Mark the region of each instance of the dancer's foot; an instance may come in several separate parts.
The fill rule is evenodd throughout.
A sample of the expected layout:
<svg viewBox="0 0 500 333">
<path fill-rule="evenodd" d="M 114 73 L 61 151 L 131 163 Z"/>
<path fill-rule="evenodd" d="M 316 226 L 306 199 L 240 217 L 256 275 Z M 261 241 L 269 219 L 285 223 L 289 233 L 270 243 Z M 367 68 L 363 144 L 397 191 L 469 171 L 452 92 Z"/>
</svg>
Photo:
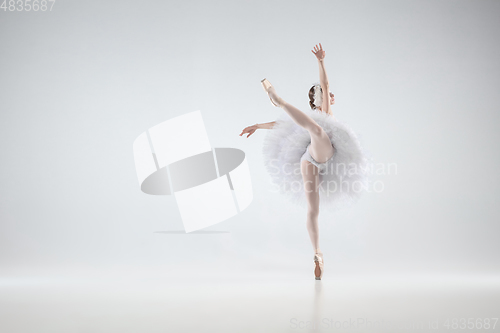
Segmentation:
<svg viewBox="0 0 500 333">
<path fill-rule="evenodd" d="M 321 280 L 323 274 L 324 268 L 323 254 L 320 252 L 316 252 L 314 256 L 314 261 L 315 267 L 314 271 L 315 279 L 317 280 Z"/>
<path fill-rule="evenodd" d="M 264 89 L 267 93 L 270 99 L 272 104 L 277 107 L 281 107 L 282 106 L 284 102 L 282 98 L 278 96 L 275 90 L 275 89 L 268 80 L 264 78 L 261 82 L 262 85 Z"/>
</svg>

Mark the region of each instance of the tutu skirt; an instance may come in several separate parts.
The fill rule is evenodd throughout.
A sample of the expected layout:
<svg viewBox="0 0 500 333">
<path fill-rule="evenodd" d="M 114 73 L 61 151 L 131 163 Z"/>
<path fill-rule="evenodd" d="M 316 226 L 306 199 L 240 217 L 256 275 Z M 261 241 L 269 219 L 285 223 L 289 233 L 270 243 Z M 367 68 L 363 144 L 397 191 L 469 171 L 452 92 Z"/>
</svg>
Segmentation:
<svg viewBox="0 0 500 333">
<path fill-rule="evenodd" d="M 312 117 L 325 131 L 335 149 L 333 157 L 324 165 L 319 175 L 318 191 L 320 196 L 320 207 L 332 210 L 348 205 L 356 201 L 367 188 L 367 179 L 366 174 L 368 161 L 356 135 L 347 125 L 337 120 L 333 117 L 323 112 L 315 110 L 309 110 L 304 113 Z M 302 175 L 300 166 L 302 157 L 311 141 L 308 131 L 297 125 L 287 114 L 283 112 L 278 118 L 272 129 L 268 130 L 263 142 L 263 153 L 265 166 L 271 177 L 271 192 L 278 192 L 287 196 L 293 205 L 297 205 L 305 208 L 307 205 Z"/>
</svg>

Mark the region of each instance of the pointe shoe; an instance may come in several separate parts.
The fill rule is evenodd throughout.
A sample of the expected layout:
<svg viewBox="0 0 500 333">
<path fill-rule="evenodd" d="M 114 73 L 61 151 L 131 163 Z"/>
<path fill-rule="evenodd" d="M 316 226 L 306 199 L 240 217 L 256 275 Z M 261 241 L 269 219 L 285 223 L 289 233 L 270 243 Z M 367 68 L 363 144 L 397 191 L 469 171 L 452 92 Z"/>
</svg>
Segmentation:
<svg viewBox="0 0 500 333">
<path fill-rule="evenodd" d="M 276 95 L 274 88 L 269 81 L 265 78 L 261 81 L 261 83 L 263 88 L 266 92 L 272 104 L 277 107 L 281 107 L 280 105 L 280 101 L 275 102 L 271 97 L 270 92 L 272 89 L 273 91 L 271 92 L 275 94 L 273 95 Z"/>
<path fill-rule="evenodd" d="M 324 268 L 323 254 L 321 253 L 315 253 L 314 258 L 315 269 L 314 270 L 315 279 L 317 280 L 321 280 L 323 274 Z"/>
</svg>

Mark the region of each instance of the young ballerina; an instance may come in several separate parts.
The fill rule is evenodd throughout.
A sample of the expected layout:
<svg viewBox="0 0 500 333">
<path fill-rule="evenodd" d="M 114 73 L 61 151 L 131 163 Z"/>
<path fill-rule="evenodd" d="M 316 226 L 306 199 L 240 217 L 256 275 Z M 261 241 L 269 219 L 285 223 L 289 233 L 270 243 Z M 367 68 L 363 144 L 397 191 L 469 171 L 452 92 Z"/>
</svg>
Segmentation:
<svg viewBox="0 0 500 333">
<path fill-rule="evenodd" d="M 240 135 L 248 134 L 247 138 L 258 129 L 270 129 L 264 141 L 263 152 L 266 166 L 274 184 L 280 192 L 289 195 L 293 202 L 307 207 L 306 225 L 314 251 L 314 273 L 316 281 L 322 279 L 324 268 L 323 254 L 319 247 L 319 236 L 318 219 L 320 207 L 336 207 L 339 202 L 356 199 L 366 185 L 363 173 L 366 161 L 364 154 L 355 134 L 350 128 L 333 117 L 331 107 L 335 102 L 334 95 L 329 90 L 329 84 L 324 64 L 325 52 L 320 44 L 312 50 L 318 61 L 320 82 L 309 89 L 309 103 L 312 111 L 304 112 L 291 105 L 278 95 L 275 89 L 266 78 L 261 83 L 273 105 L 281 108 L 286 112 L 273 122 L 245 127 Z"/>
</svg>

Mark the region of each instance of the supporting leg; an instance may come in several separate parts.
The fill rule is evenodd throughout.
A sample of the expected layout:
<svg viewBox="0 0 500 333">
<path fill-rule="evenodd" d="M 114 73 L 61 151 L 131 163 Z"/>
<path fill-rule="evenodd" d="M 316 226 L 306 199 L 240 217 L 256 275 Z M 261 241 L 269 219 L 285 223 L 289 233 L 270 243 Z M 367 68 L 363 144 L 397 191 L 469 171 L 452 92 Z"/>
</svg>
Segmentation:
<svg viewBox="0 0 500 333">
<path fill-rule="evenodd" d="M 301 169 L 308 209 L 307 210 L 306 226 L 310 237 L 314 252 L 320 252 L 319 245 L 319 229 L 318 225 L 319 207 L 319 194 L 318 190 L 319 180 L 319 171 L 317 167 L 306 160 L 301 161 Z"/>
</svg>

